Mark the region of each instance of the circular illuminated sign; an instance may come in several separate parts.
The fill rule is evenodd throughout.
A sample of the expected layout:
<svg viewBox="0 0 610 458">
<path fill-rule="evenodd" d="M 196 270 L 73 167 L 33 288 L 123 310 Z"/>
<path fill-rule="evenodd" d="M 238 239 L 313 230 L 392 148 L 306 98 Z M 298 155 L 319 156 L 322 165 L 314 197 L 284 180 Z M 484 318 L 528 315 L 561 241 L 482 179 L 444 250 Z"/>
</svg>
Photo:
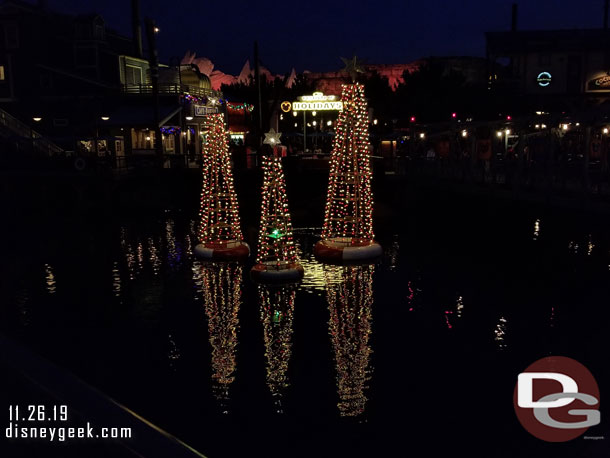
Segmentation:
<svg viewBox="0 0 610 458">
<path fill-rule="evenodd" d="M 280 107 L 283 112 L 289 112 L 291 109 L 291 102 L 287 101 L 283 101 L 285 102 L 282 102 Z"/>
<path fill-rule="evenodd" d="M 538 74 L 536 80 L 539 86 L 544 87 L 548 86 L 551 82 L 552 78 L 552 75 L 548 72 L 545 71 Z"/>
</svg>

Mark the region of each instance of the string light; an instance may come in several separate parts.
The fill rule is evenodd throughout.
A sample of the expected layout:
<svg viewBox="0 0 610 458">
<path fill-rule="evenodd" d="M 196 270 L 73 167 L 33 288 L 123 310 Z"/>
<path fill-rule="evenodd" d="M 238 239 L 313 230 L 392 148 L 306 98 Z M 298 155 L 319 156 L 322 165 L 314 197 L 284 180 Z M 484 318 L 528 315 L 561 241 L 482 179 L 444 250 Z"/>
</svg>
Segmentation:
<svg viewBox="0 0 610 458">
<path fill-rule="evenodd" d="M 222 114 L 211 114 L 205 117 L 204 128 L 207 136 L 203 151 L 203 181 L 201 198 L 199 240 L 209 246 L 235 241 L 241 242 L 243 238 L 240 226 L 239 209 L 232 173 L 228 142 L 228 137 L 225 127 L 224 119 Z"/>
<path fill-rule="evenodd" d="M 250 104 L 246 103 L 237 104 L 235 103 L 227 102 L 226 105 L 228 109 L 239 111 L 247 110 L 247 111 L 251 112 L 254 110 L 254 106 Z"/>
<path fill-rule="evenodd" d="M 179 134 L 181 130 L 180 127 L 174 126 L 164 126 L 160 128 L 161 133 L 165 135 L 170 135 Z"/>
<path fill-rule="evenodd" d="M 293 235 L 293 230 L 288 206 L 284 175 L 280 157 L 263 157 L 263 168 L 264 174 L 262 192 L 261 217 L 258 244 L 258 251 L 257 262 L 269 265 L 274 265 L 279 268 L 298 261 Z"/>
<path fill-rule="evenodd" d="M 368 111 L 363 84 L 356 83 L 342 86 L 342 98 L 344 109 L 340 111 L 335 126 L 336 130 L 331 157 L 329 184 L 322 235 L 322 239 L 341 238 L 349 238 L 354 242 L 371 242 L 374 237 L 372 223 L 373 198 L 371 188 L 372 175 L 369 154 Z"/>
</svg>

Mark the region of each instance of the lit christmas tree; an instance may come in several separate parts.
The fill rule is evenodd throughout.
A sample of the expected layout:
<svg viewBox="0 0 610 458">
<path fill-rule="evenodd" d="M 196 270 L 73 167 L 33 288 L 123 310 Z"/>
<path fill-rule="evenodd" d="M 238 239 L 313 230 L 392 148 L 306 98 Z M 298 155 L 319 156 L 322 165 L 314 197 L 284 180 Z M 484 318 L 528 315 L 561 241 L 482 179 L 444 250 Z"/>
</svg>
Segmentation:
<svg viewBox="0 0 610 458">
<path fill-rule="evenodd" d="M 334 352 L 337 371 L 337 386 L 339 398 L 338 407 L 341 416 L 357 416 L 364 413 L 367 399 L 364 393 L 367 387 L 366 383 L 370 379 L 369 362 L 372 351 L 368 343 L 371 332 L 373 295 L 372 282 L 374 265 L 364 266 L 325 266 L 325 279 L 327 287 L 327 299 L 330 313 L 329 326 L 329 331 Z"/>
<path fill-rule="evenodd" d="M 240 224 L 238 201 L 234 186 L 224 118 L 222 114 L 212 114 L 205 117 L 206 139 L 203 152 L 203 182 L 201 198 L 199 235 L 200 244 L 195 247 L 195 253 L 202 258 L 217 260 L 240 260 L 246 258 L 249 254 L 249 247 L 243 240 Z"/>
<path fill-rule="evenodd" d="M 369 155 L 368 112 L 363 85 L 356 83 L 342 86 L 342 95 L 343 109 L 339 113 L 331 157 L 329 183 L 322 238 L 315 248 L 315 255 L 322 260 L 334 261 L 371 259 L 381 254 L 381 247 L 374 240 L 372 219 L 373 199 L 371 188 L 372 175 Z"/>
<path fill-rule="evenodd" d="M 205 311 L 208 321 L 209 340 L 212 350 L 212 389 L 224 412 L 228 412 L 229 394 L 229 389 L 235 378 L 236 364 L 236 349 L 238 342 L 237 334 L 239 323 L 238 315 L 241 302 L 241 295 L 242 267 L 235 263 L 216 263 L 202 266 L 201 283 Z"/>
<path fill-rule="evenodd" d="M 281 400 L 285 390 L 289 385 L 287 373 L 291 352 L 291 342 L 293 327 L 294 302 L 296 291 L 294 286 L 287 286 L 270 288 L 266 286 L 258 285 L 261 318 L 264 332 L 265 354 L 267 361 L 267 384 L 274 399 L 277 414 L 283 412 Z"/>
<path fill-rule="evenodd" d="M 264 282 L 287 282 L 301 280 L 304 271 L 298 261 L 291 220 L 287 202 L 286 189 L 281 159 L 277 157 L 264 157 L 263 162 L 264 177 L 262 191 L 261 219 L 259 232 L 257 264 L 251 269 L 251 276 L 255 281 Z"/>
</svg>

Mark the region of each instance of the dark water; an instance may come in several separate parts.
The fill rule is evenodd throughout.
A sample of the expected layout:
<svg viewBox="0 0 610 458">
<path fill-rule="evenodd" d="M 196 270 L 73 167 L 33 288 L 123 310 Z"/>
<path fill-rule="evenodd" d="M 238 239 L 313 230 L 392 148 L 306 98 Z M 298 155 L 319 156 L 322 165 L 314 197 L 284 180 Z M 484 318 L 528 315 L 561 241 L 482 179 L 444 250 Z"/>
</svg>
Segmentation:
<svg viewBox="0 0 610 458">
<path fill-rule="evenodd" d="M 610 456 L 608 421 L 604 421 L 604 395 L 609 384 L 610 233 L 606 224 L 526 208 L 437 196 L 397 205 L 378 223 L 377 234 L 386 252 L 378 264 L 358 267 L 331 267 L 316 263 L 311 254 L 320 229 L 298 229 L 296 236 L 306 274 L 301 285 L 279 289 L 259 288 L 247 278 L 251 262 L 244 265 L 205 264 L 191 257 L 195 232 L 194 209 L 184 209 L 144 216 L 62 218 L 29 216 L 14 222 L 4 245 L 6 256 L 2 269 L 1 328 L 209 457 L 258 456 L 420 456 L 448 453 L 473 456 Z M 569 356 L 587 365 L 599 383 L 602 401 L 602 423 L 587 433 L 605 440 L 548 444 L 531 437 L 518 423 L 511 404 L 516 375 L 535 360 L 550 354 Z"/>
</svg>

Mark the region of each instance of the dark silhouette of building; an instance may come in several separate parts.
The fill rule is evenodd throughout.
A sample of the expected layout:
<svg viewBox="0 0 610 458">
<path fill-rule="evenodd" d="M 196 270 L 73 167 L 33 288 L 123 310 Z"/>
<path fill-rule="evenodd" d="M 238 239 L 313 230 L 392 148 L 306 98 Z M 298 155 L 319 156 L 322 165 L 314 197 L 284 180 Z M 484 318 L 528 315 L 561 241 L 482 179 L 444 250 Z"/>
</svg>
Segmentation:
<svg viewBox="0 0 610 458">
<path fill-rule="evenodd" d="M 0 7 L 0 108 L 0 136 L 5 138 L 23 135 L 30 128 L 29 137 L 41 139 L 45 137 L 58 148 L 78 154 L 117 158 L 117 162 L 135 153 L 142 154 L 153 151 L 156 131 L 150 65 L 142 48 L 142 32 L 138 0 L 126 3 L 126 13 L 131 12 L 133 19 L 133 37 L 125 37 L 110 28 L 99 14 L 79 15 L 62 14 L 47 9 L 43 1 L 33 4 L 18 0 L 6 0 Z M 208 113 L 221 109 L 222 94 L 211 89 L 210 79 L 191 65 L 180 65 L 178 60 L 173 66 L 159 65 L 159 117 L 165 154 L 183 154 L 200 150 L 202 139 L 201 118 Z"/>
</svg>

